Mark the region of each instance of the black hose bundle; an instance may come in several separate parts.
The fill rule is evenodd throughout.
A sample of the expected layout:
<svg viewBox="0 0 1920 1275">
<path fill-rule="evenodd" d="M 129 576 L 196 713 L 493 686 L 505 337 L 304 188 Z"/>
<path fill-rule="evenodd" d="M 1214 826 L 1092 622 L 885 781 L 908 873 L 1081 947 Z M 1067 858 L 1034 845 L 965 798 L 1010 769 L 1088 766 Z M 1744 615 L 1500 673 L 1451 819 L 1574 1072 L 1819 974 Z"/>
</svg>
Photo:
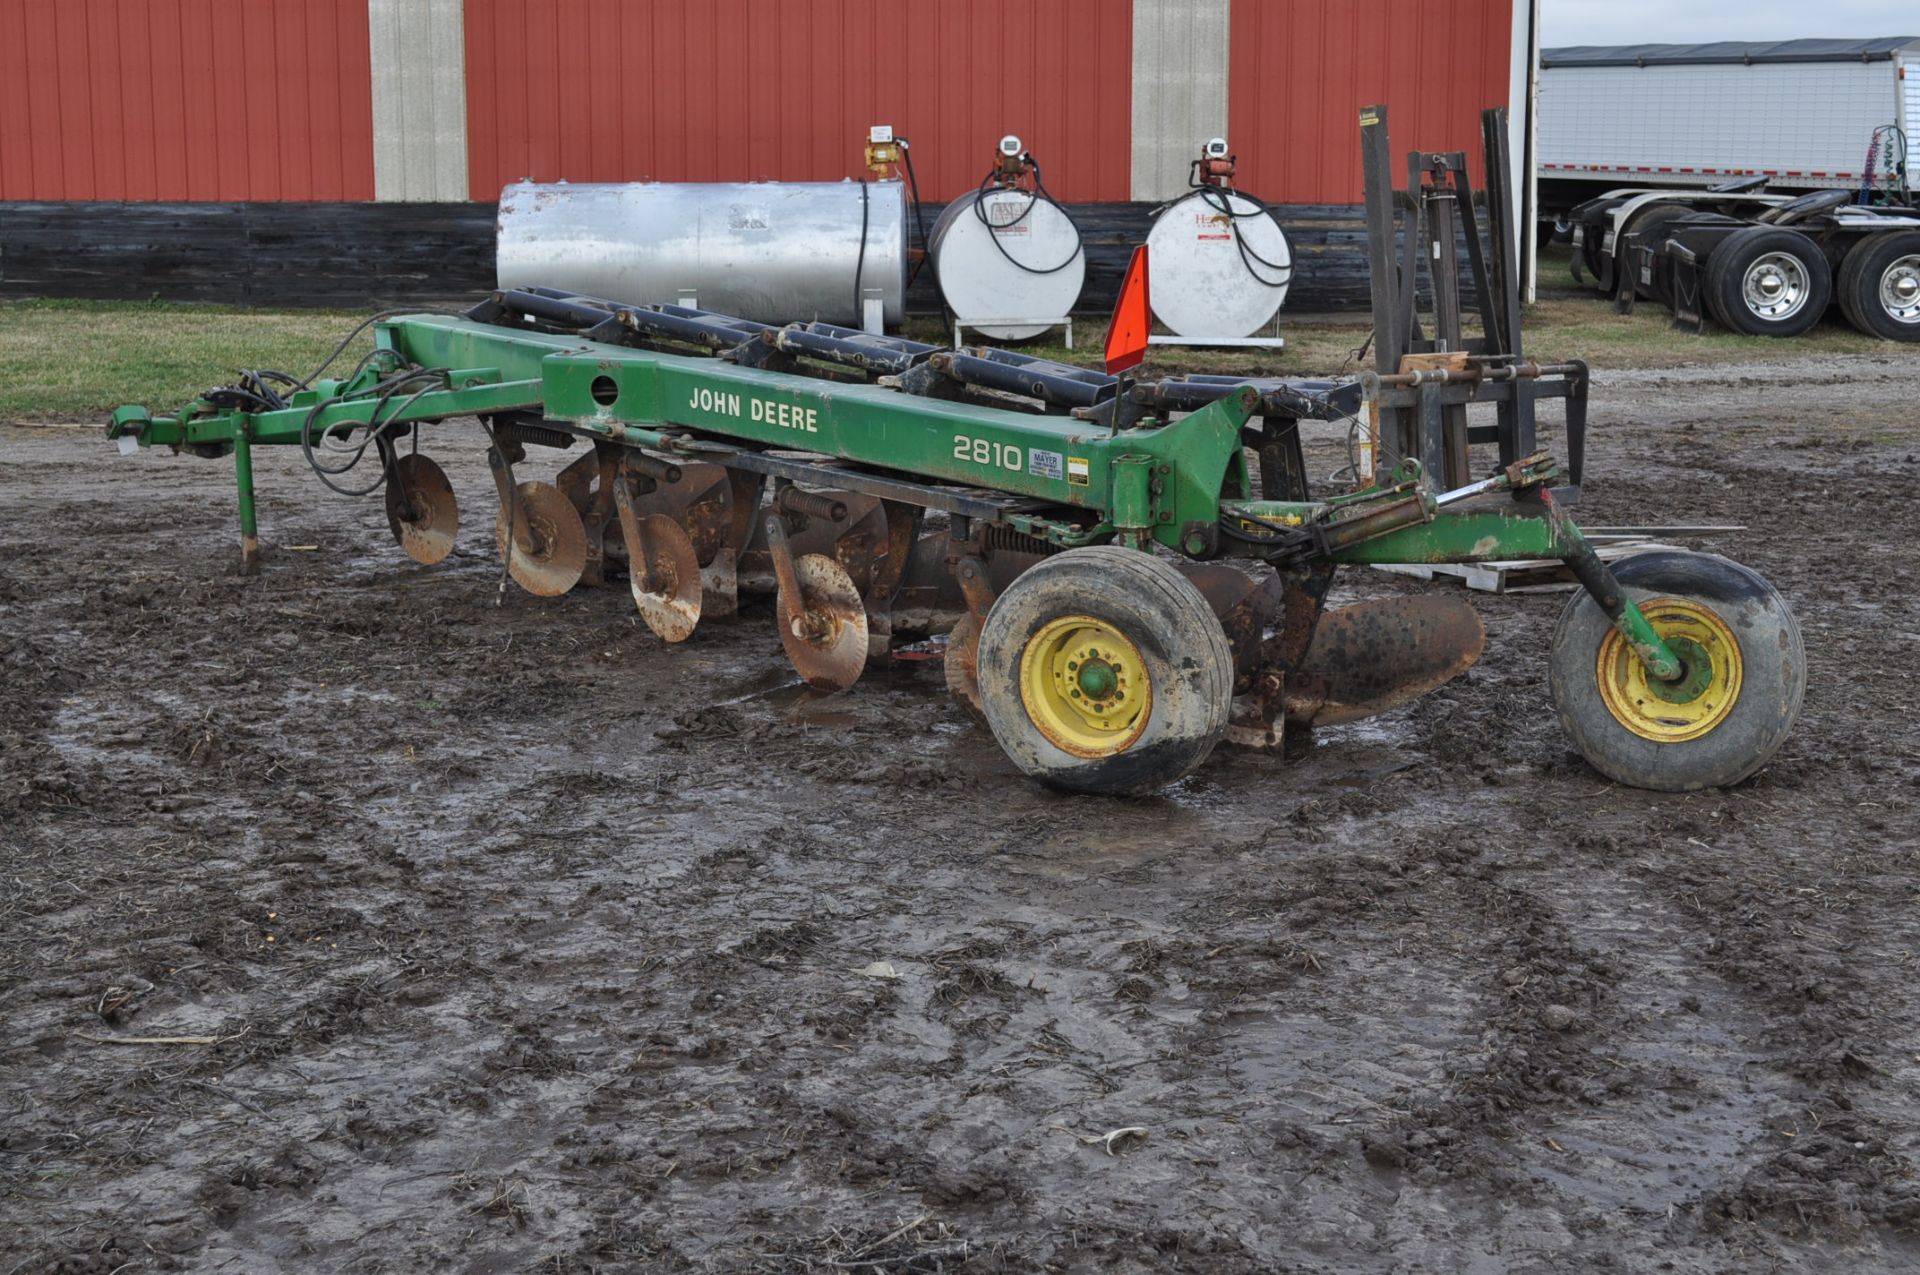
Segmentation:
<svg viewBox="0 0 1920 1275">
<path fill-rule="evenodd" d="M 1276 289 L 1288 286 L 1293 272 L 1291 263 L 1270 261 L 1248 246 L 1237 224 L 1241 220 L 1264 216 L 1272 218 L 1284 238 L 1286 234 L 1263 201 L 1242 191 L 1218 187 L 1200 180 L 1198 172 L 1201 161 L 1196 159 L 1190 166 L 1189 190 L 1199 193 L 1203 202 L 1227 219 L 1227 224 L 1247 273 L 1256 281 L 1266 287 Z M 1232 196 L 1237 195 L 1253 205 L 1253 209 L 1244 212 L 1235 210 Z M 1276 277 L 1264 276 L 1258 266 L 1277 273 Z"/>
<path fill-rule="evenodd" d="M 325 486 L 342 495 L 361 498 L 383 488 L 388 478 L 384 464 L 380 475 L 364 488 L 349 488 L 333 481 L 356 467 L 370 447 L 385 444 L 397 427 L 411 429 L 411 425 L 401 426 L 398 419 L 417 399 L 432 391 L 450 387 L 449 369 L 408 365 L 392 373 L 352 400 L 322 399 L 309 410 L 301 426 L 302 455 Z M 321 413 L 338 402 L 363 400 L 370 397 L 376 399 L 361 439 L 355 443 L 351 432 L 363 422 L 343 420 L 315 434 L 313 426 Z M 382 420 L 382 415 L 397 396 L 411 388 L 411 393 Z M 324 461 L 322 455 L 339 459 Z M 377 350 L 373 354 L 393 352 Z"/>
<path fill-rule="evenodd" d="M 863 326 L 862 286 L 865 254 L 869 229 L 870 207 L 870 193 L 866 179 L 862 178 L 860 182 L 862 213 L 862 221 L 854 282 L 853 325 Z"/>
<path fill-rule="evenodd" d="M 909 277 L 907 286 L 911 287 L 930 256 L 930 243 L 922 209 L 922 204 L 912 160 L 910 142 L 904 137 L 896 137 L 911 197 L 915 225 L 919 232 L 922 255 L 920 261 L 916 263 Z"/>
<path fill-rule="evenodd" d="M 1051 275 L 1066 269 L 1084 251 L 1084 242 L 1076 224 L 1046 189 L 1039 164 L 1029 155 L 1023 157 L 1026 166 L 1033 176 L 1033 189 L 1018 216 L 997 226 L 987 217 L 986 198 L 997 184 L 998 169 L 990 170 L 978 187 L 972 211 L 981 224 L 987 228 L 990 238 L 1004 258 L 1019 269 L 1033 275 Z M 1011 255 L 1000 241 L 1000 232 L 1024 222 L 1041 200 L 1051 205 L 1074 227 L 1076 240 L 1074 249 L 1058 265 L 1042 268 L 1026 265 Z M 1000 188 L 1018 192 L 1018 186 Z"/>
</svg>

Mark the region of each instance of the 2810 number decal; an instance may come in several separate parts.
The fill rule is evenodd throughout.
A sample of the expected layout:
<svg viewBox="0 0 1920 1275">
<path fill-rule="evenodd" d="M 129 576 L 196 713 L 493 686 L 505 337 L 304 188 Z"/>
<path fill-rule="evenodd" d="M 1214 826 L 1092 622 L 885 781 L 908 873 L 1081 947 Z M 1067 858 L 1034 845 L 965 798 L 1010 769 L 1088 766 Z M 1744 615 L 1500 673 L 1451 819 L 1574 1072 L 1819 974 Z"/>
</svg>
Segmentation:
<svg viewBox="0 0 1920 1275">
<path fill-rule="evenodd" d="M 955 440 L 952 458 L 990 467 L 996 467 L 1016 472 L 1023 468 L 1023 455 L 1020 446 L 962 434 L 957 434 Z"/>
</svg>

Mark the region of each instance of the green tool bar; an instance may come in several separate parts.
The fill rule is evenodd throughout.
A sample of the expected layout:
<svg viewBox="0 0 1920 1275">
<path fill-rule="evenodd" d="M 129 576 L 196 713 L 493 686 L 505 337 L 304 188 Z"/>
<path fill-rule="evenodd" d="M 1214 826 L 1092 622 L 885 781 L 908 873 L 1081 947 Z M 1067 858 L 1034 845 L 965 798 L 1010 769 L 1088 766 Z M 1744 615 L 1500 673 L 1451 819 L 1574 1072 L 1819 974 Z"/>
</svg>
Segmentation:
<svg viewBox="0 0 1920 1275">
<path fill-rule="evenodd" d="M 517 408 L 538 409 L 542 384 L 538 381 L 483 381 L 478 378 L 494 375 L 488 370 L 470 370 L 465 374 L 473 380 L 464 388 L 431 391 L 411 401 L 411 391 L 384 401 L 374 397 L 335 400 L 314 411 L 324 397 L 314 391 L 295 396 L 294 405 L 282 410 L 250 414 L 229 411 L 185 420 L 175 417 L 153 417 L 124 409 L 117 411 L 111 437 L 132 431 L 143 445 L 221 444 L 235 442 L 244 430 L 254 444 L 299 444 L 304 434 L 313 438 L 336 426 L 368 423 L 378 408 L 380 423 L 438 419 L 443 417 L 494 413 Z"/>
<path fill-rule="evenodd" d="M 599 426 L 683 427 L 726 438 L 802 451 L 1107 514 L 1113 510 L 1115 464 L 1126 456 L 1130 467 L 1129 517 L 1163 543 L 1178 548 L 1186 525 L 1213 526 L 1219 517 L 1218 494 L 1229 471 L 1245 474 L 1239 434 L 1258 396 L 1227 397 L 1170 424 L 1115 433 L 1095 423 L 912 395 L 885 386 L 841 383 L 702 357 L 665 354 L 441 316 L 409 316 L 380 325 L 377 340 L 413 364 L 493 369 L 513 384 L 539 377 L 538 404 L 547 419 L 595 432 Z M 475 409 L 456 407 L 436 414 L 450 415 Z"/>
<path fill-rule="evenodd" d="M 1493 557 L 1564 559 L 1567 548 L 1551 520 L 1539 513 L 1517 508 L 1509 510 L 1440 511 L 1430 521 L 1394 530 L 1378 537 L 1344 547 L 1334 555 L 1336 561 L 1355 564 L 1448 563 L 1483 562 Z"/>
<path fill-rule="evenodd" d="M 673 428 L 748 445 L 802 452 L 1097 514 L 1101 530 L 1142 548 L 1151 540 L 1195 556 L 1208 553 L 1223 514 L 1220 492 L 1250 487 L 1241 431 L 1261 402 L 1251 386 L 1174 421 L 1116 431 L 1093 422 L 910 394 L 887 386 L 835 381 L 712 358 L 669 354 L 449 316 L 412 315 L 377 324 L 374 341 L 406 368 L 429 369 L 410 382 L 391 369 L 365 364 L 349 382 L 318 381 L 280 410 L 252 414 L 233 408 L 155 419 L 136 407 L 116 411 L 109 437 L 135 436 L 142 445 L 233 445 L 246 554 L 256 545 L 250 446 L 299 443 L 337 429 L 522 411 L 583 434 L 635 446 L 684 452 L 698 441 L 674 438 Z M 1682 666 L 1543 486 L 1555 471 L 1543 455 L 1442 499 L 1416 489 L 1414 480 L 1324 503 L 1229 502 L 1225 512 L 1288 525 L 1317 524 L 1319 552 L 1341 563 L 1438 563 L 1542 556 L 1565 560 L 1657 677 L 1673 681 Z M 1535 493 L 1526 504 L 1502 511 L 1456 511 L 1438 504 L 1522 486 Z M 1063 544 L 1094 533 L 1057 517 L 1026 528 Z"/>
</svg>

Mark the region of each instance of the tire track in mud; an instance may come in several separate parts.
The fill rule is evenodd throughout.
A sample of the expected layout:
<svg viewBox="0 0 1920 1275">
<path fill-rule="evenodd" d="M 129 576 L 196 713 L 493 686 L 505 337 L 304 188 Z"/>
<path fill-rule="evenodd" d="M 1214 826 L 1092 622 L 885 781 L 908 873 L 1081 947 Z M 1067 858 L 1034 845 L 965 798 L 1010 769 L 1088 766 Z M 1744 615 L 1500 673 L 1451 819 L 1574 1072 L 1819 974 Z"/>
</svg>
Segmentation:
<svg viewBox="0 0 1920 1275">
<path fill-rule="evenodd" d="M 1672 856 L 1647 882 L 1705 938 L 1694 960 L 1757 1007 L 1765 1063 L 1785 1084 L 1751 1141 L 1746 1165 L 1699 1200 L 1700 1224 L 1711 1231 L 1744 1232 L 1756 1223 L 1778 1234 L 1840 1238 L 1913 1254 L 1920 1221 L 1919 1142 L 1909 1121 L 1888 1106 L 1892 1090 L 1906 1089 L 1920 1069 L 1912 1051 L 1875 1037 L 1875 1026 L 1890 1016 L 1910 1020 L 1916 1006 L 1910 982 L 1870 987 L 1855 953 L 1885 949 L 1912 926 L 1905 917 L 1875 916 L 1883 898 L 1899 909 L 1912 905 L 1913 886 L 1905 881 L 1906 899 L 1878 897 L 1871 866 L 1837 889 L 1829 865 L 1814 865 L 1753 848 L 1768 871 L 1741 873 L 1686 855 Z M 1749 838 L 1737 827 L 1726 829 L 1720 849 L 1739 853 Z M 1675 832 L 1702 832 L 1699 819 L 1682 815 Z"/>
</svg>

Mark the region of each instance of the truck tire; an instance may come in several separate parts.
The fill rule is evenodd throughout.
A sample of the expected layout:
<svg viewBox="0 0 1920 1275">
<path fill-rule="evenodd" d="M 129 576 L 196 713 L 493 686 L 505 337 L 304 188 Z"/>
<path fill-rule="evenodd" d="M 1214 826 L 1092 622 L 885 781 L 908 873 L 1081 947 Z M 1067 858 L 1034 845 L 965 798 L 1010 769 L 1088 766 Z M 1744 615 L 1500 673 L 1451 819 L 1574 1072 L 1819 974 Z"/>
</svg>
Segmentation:
<svg viewBox="0 0 1920 1275">
<path fill-rule="evenodd" d="M 1884 339 L 1911 342 L 1920 341 L 1920 231 L 1870 234 L 1861 238 L 1843 258 L 1836 286 L 1839 304 L 1849 323 L 1861 332 Z"/>
<path fill-rule="evenodd" d="M 1115 546 L 1094 546 L 1058 553 L 1018 576 L 994 602 L 980 631 L 976 674 L 981 710 L 1005 754 L 1027 775 L 1068 791 L 1112 795 L 1149 796 L 1197 768 L 1221 739 L 1229 721 L 1234 677 L 1234 658 L 1221 624 L 1197 588 L 1169 564 L 1146 552 Z"/>
<path fill-rule="evenodd" d="M 1714 248 L 1707 262 L 1704 293 L 1711 312 L 1724 327 L 1743 334 L 1790 338 L 1806 332 L 1821 319 L 1832 297 L 1832 274 L 1824 254 L 1810 238 L 1796 231 L 1755 224 L 1735 232 Z"/>
</svg>

